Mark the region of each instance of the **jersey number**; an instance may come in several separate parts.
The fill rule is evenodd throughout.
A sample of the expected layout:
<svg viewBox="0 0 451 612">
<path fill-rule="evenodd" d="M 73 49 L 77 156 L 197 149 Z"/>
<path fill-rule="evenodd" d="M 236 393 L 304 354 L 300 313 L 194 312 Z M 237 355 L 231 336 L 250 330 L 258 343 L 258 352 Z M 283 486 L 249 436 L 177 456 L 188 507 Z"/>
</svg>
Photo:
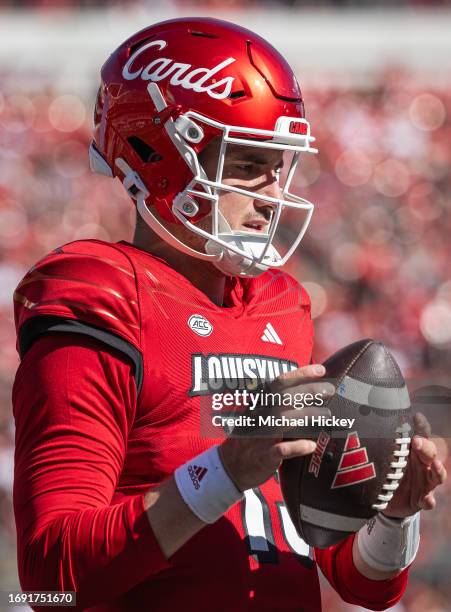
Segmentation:
<svg viewBox="0 0 451 612">
<path fill-rule="evenodd" d="M 242 508 L 243 525 L 250 553 L 261 563 L 277 563 L 278 557 L 268 503 L 259 488 L 245 490 L 245 498 Z M 289 548 L 304 565 L 311 567 L 313 563 L 313 555 L 310 546 L 298 535 L 285 506 L 282 502 L 276 502 L 281 527 L 284 538 Z"/>
</svg>

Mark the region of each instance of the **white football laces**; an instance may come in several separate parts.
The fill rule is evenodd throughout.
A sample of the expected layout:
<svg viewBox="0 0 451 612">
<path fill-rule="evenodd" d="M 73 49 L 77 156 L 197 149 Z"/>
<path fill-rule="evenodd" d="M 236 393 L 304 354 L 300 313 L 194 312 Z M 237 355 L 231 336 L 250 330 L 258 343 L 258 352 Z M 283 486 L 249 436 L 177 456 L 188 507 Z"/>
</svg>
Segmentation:
<svg viewBox="0 0 451 612">
<path fill-rule="evenodd" d="M 411 439 L 408 434 L 403 432 L 403 437 L 395 438 L 394 443 L 399 446 L 399 449 L 394 450 L 393 454 L 398 460 L 390 463 L 390 472 L 387 473 L 386 478 L 389 482 L 383 484 L 382 488 L 385 493 L 378 494 L 377 498 L 379 503 L 372 504 L 372 508 L 379 511 L 384 510 L 393 497 L 395 491 L 398 489 L 400 481 L 404 474 L 404 470 L 408 463 L 407 458 L 410 452 L 409 447 L 410 447 Z M 400 433 L 399 428 L 396 433 Z"/>
</svg>

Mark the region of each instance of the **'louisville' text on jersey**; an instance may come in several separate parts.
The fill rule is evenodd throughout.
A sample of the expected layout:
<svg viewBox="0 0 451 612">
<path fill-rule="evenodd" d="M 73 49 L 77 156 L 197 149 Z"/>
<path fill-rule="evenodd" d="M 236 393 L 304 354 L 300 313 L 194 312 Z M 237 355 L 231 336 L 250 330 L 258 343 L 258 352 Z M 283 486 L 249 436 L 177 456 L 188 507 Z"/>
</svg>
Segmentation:
<svg viewBox="0 0 451 612">
<path fill-rule="evenodd" d="M 256 390 L 257 386 L 265 381 L 270 381 L 287 372 L 297 369 L 298 365 L 296 362 L 273 357 L 258 355 L 222 354 L 192 354 L 192 385 L 189 396 L 204 395 L 238 389 Z"/>
</svg>

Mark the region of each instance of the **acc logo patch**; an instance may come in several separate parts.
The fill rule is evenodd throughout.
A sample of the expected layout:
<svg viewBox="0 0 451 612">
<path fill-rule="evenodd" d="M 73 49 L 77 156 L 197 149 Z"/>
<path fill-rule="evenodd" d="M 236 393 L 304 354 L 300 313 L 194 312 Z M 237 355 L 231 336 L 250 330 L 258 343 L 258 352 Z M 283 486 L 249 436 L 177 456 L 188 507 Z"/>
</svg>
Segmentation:
<svg viewBox="0 0 451 612">
<path fill-rule="evenodd" d="M 188 321 L 188 325 L 192 331 L 201 336 L 208 336 L 212 333 L 213 329 L 212 325 L 206 318 L 201 315 L 197 314 L 192 314 Z"/>
</svg>

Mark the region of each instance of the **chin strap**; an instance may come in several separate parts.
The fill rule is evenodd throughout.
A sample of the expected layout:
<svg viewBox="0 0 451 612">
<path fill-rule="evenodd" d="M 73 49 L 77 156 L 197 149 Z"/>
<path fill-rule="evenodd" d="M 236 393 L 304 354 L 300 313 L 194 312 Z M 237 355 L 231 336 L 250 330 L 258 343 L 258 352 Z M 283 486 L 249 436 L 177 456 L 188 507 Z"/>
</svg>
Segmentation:
<svg viewBox="0 0 451 612">
<path fill-rule="evenodd" d="M 231 232 L 222 232 L 218 234 L 218 238 L 225 242 L 234 246 L 249 254 L 249 259 L 232 251 L 212 240 L 208 240 L 205 247 L 207 253 L 220 255 L 220 259 L 214 262 L 217 268 L 229 275 L 236 275 L 250 277 L 257 277 L 269 268 L 266 264 L 279 260 L 280 256 L 274 247 L 271 245 L 261 263 L 254 263 L 255 259 L 259 259 L 263 251 L 267 245 L 267 238 L 263 235 L 251 232 Z"/>
<path fill-rule="evenodd" d="M 227 275 L 236 275 L 248 277 L 254 277 L 258 276 L 268 269 L 267 263 L 280 260 L 280 256 L 274 247 L 271 245 L 261 264 L 253 264 L 253 260 L 260 258 L 263 251 L 266 247 L 268 238 L 266 234 L 258 234 L 254 232 L 237 231 L 233 231 L 229 224 L 220 211 L 218 211 L 218 238 L 224 242 L 230 244 L 250 254 L 248 259 L 232 251 L 212 240 L 206 242 L 205 249 L 207 253 L 217 254 L 221 257 L 214 262 L 215 266 Z"/>
</svg>

